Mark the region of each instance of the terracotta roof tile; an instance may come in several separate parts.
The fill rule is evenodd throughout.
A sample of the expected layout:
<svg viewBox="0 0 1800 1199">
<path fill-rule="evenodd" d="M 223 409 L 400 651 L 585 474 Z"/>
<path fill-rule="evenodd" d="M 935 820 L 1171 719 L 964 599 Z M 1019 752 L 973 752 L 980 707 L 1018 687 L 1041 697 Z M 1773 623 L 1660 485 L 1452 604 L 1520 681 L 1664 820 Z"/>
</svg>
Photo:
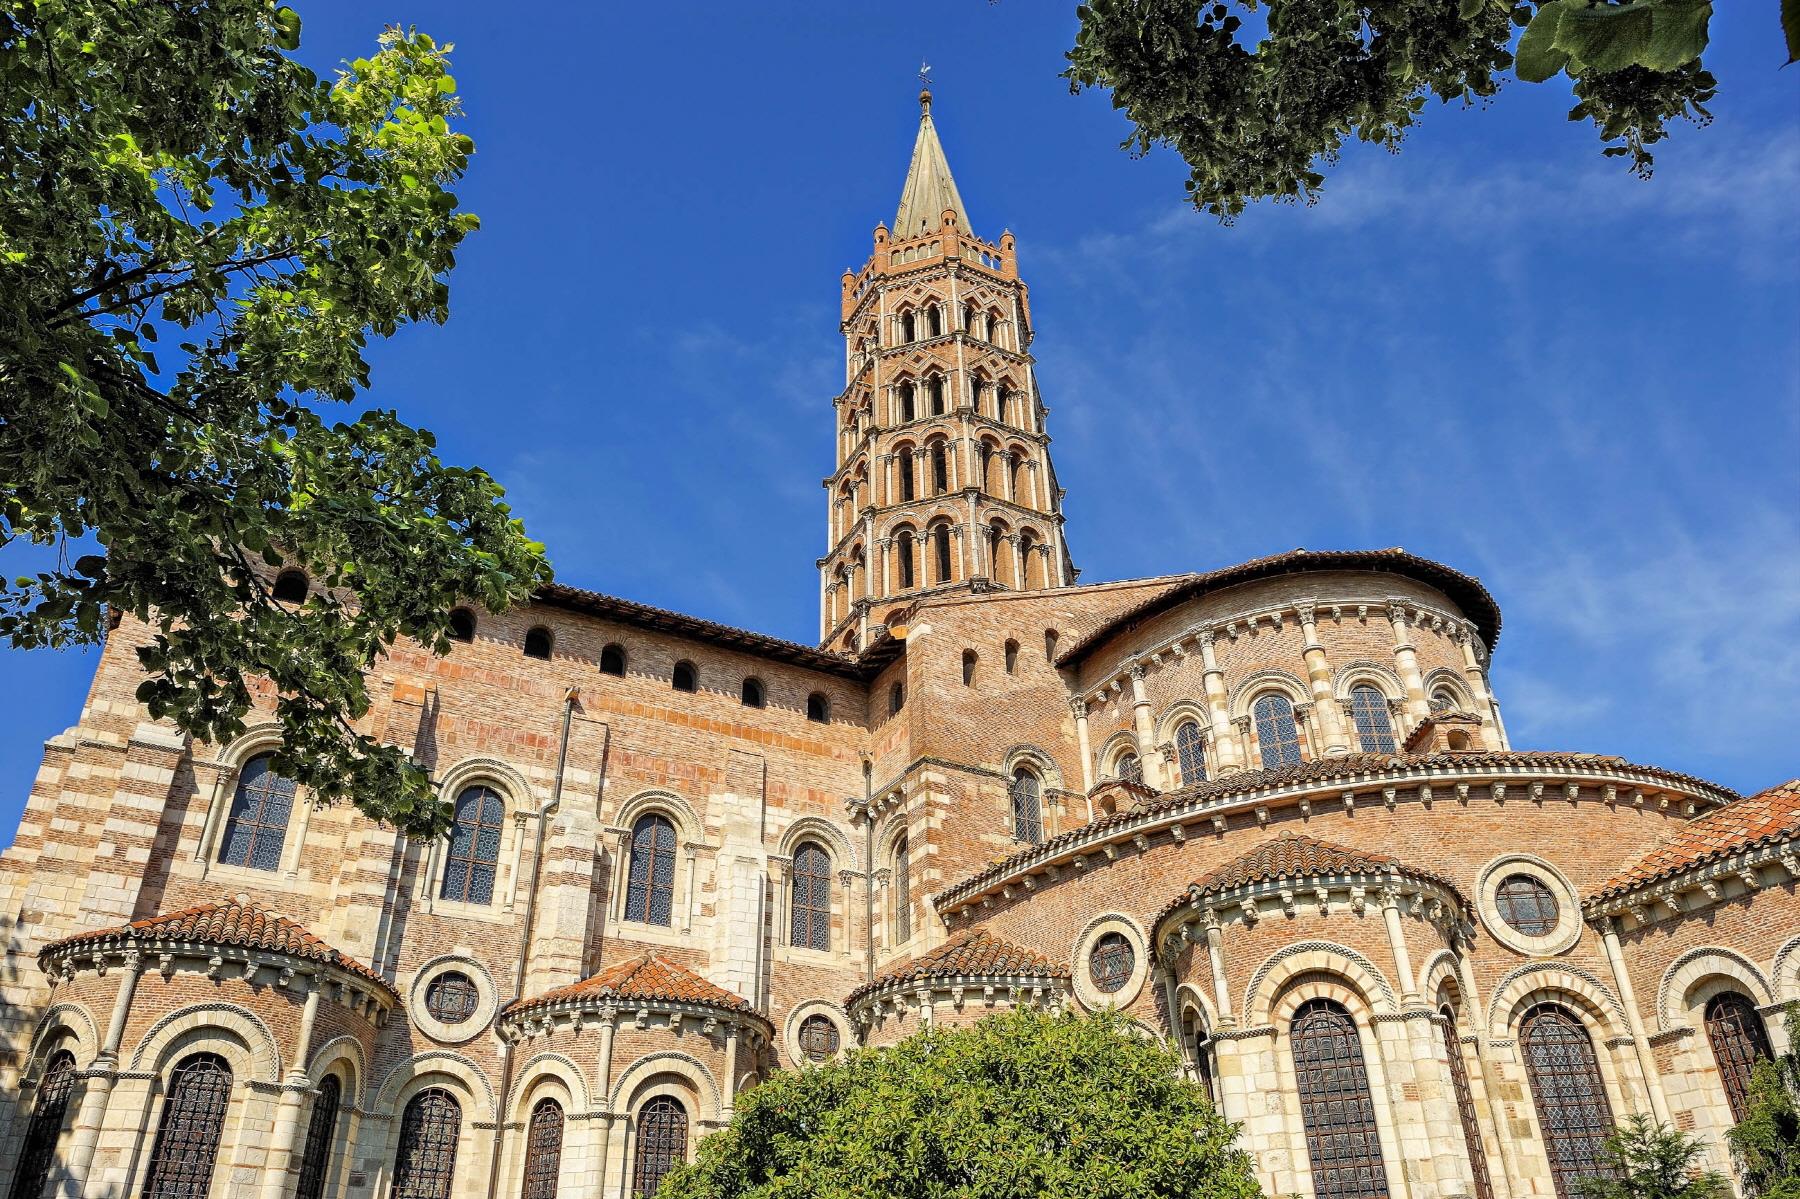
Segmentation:
<svg viewBox="0 0 1800 1199">
<path fill-rule="evenodd" d="M 691 1003 L 739 1012 L 753 1012 L 752 1004 L 741 997 L 708 981 L 694 972 L 657 955 L 647 953 L 617 963 L 584 980 L 514 1004 L 507 1011 L 511 1015 L 569 1000 L 591 999 L 614 999 L 624 1002 L 642 1002 Z"/>
<path fill-rule="evenodd" d="M 175 941 L 264 950 L 331 965 L 374 982 L 392 993 L 391 987 L 370 968 L 333 947 L 296 922 L 254 906 L 233 901 L 203 905 L 138 921 L 126 925 L 74 934 L 45 946 L 44 954 L 110 941 L 160 942 Z"/>
<path fill-rule="evenodd" d="M 1687 871 L 1731 854 L 1800 836 L 1800 779 L 1794 779 L 1699 816 L 1683 824 L 1669 840 L 1589 893 L 1588 901 L 1618 896 L 1651 882 Z"/>
<path fill-rule="evenodd" d="M 1384 875 L 1392 871 L 1438 884 L 1466 903 L 1459 888 L 1437 873 L 1410 867 L 1392 855 L 1347 847 L 1302 834 L 1287 833 L 1260 844 L 1247 853 L 1199 877 L 1187 889 L 1160 912 L 1155 922 L 1160 924 L 1162 919 L 1192 898 L 1214 895 L 1256 883 L 1334 875 Z"/>
<path fill-rule="evenodd" d="M 893 984 L 937 978 L 966 977 L 1031 977 L 1049 979 L 1066 979 L 1070 977 L 1069 967 L 1055 963 L 1041 953 L 1015 945 L 997 937 L 984 928 L 961 930 L 939 946 L 916 958 L 891 966 L 852 992 L 845 1002 L 851 1003 L 866 994 Z"/>
</svg>

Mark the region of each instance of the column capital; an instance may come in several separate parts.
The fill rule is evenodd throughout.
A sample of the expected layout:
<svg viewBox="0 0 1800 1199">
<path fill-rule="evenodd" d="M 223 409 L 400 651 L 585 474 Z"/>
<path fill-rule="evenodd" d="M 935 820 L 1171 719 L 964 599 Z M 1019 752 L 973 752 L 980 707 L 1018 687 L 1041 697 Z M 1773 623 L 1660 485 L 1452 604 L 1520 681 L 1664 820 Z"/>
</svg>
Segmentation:
<svg viewBox="0 0 1800 1199">
<path fill-rule="evenodd" d="M 1131 680 L 1135 683 L 1141 683 L 1147 674 L 1144 665 L 1140 662 L 1134 662 L 1128 668 L 1126 673 Z"/>
</svg>

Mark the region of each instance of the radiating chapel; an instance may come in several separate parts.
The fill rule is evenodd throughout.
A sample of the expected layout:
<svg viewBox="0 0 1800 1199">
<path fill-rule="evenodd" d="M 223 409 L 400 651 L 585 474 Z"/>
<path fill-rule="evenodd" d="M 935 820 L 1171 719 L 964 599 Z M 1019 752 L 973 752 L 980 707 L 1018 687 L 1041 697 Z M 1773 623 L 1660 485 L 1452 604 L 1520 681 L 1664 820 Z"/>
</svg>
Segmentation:
<svg viewBox="0 0 1800 1199">
<path fill-rule="evenodd" d="M 979 234 L 953 180 L 926 93 L 898 212 L 841 287 L 845 385 L 827 407 L 835 432 L 815 648 L 557 583 L 514 611 L 457 610 L 449 655 L 401 644 L 372 668 L 366 730 L 412 754 L 455 808 L 452 838 L 407 841 L 345 806 L 320 806 L 270 767 L 275 725 L 258 720 L 233 744 L 202 744 L 151 718 L 134 700 L 146 627 L 119 619 L 75 725 L 49 738 L 20 828 L 0 862 L 0 1196 L 280 1199 L 620 1199 L 649 1194 L 762 1078 L 1020 1005 L 1121 1009 L 1241 1125 L 1267 1193 L 1335 1199 L 1574 1199 L 1612 1125 L 1638 1111 L 1700 1135 L 1718 1167 L 1755 1061 L 1785 1047 L 1780 1008 L 1800 997 L 1800 779 L 1746 798 L 1699 778 L 1594 752 L 1514 748 L 1488 674 L 1502 628 L 1496 601 L 1475 578 L 1397 549 L 1293 551 L 1181 575 L 1084 583 L 1072 563 L 1016 240 Z M 272 580 L 284 602 L 302 604 L 318 583 L 293 570 Z"/>
</svg>

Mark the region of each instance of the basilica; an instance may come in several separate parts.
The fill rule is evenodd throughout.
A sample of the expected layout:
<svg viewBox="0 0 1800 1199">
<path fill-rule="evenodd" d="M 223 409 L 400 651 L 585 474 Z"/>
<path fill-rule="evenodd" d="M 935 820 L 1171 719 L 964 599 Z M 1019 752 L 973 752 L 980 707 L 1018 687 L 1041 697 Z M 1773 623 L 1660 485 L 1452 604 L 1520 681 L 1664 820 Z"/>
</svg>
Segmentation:
<svg viewBox="0 0 1800 1199">
<path fill-rule="evenodd" d="M 136 703 L 146 626 L 119 618 L 76 722 L 49 738 L 19 830 L 0 861 L 0 1195 L 274 1199 L 629 1199 L 650 1194 L 761 1078 L 1021 1005 L 1118 1010 L 1171 1051 L 1241 1132 L 1268 1195 L 1348 1199 L 1573 1199 L 1612 1126 L 1638 1111 L 1702 1137 L 1717 1168 L 1755 1060 L 1786 1048 L 1781 1009 L 1800 997 L 1800 779 L 1746 798 L 1707 780 L 1594 752 L 1513 747 L 1489 675 L 1502 615 L 1481 581 L 1399 549 L 1295 550 L 1179 575 L 1080 581 L 1070 552 L 1016 240 L 978 235 L 954 182 L 926 92 L 898 210 L 842 285 L 843 390 L 818 410 L 835 428 L 814 647 L 559 583 L 505 613 L 459 607 L 447 656 L 402 643 L 372 667 L 366 731 L 410 753 L 455 808 L 454 836 L 430 843 L 403 839 L 345 805 L 321 806 L 271 768 L 272 719 L 225 745 L 195 742 Z M 281 602 L 303 603 L 317 582 L 292 569 L 270 580 Z"/>
</svg>

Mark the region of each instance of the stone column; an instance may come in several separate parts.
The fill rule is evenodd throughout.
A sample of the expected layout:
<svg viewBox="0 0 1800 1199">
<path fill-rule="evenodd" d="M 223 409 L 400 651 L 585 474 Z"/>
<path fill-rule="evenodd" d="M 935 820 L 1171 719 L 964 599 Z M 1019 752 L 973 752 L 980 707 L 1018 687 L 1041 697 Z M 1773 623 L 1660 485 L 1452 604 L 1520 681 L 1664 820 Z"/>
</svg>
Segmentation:
<svg viewBox="0 0 1800 1199">
<path fill-rule="evenodd" d="M 1078 697 L 1071 699 L 1070 704 L 1072 714 L 1074 718 L 1081 765 L 1083 792 L 1091 791 L 1094 785 L 1092 756 L 1088 718 L 1088 708 L 1086 700 Z M 1089 817 L 1091 821 L 1092 815 L 1090 807 Z"/>
<path fill-rule="evenodd" d="M 1322 751 L 1329 756 L 1350 753 L 1351 744 L 1339 707 L 1333 701 L 1333 672 L 1324 648 L 1318 639 L 1316 629 L 1316 609 L 1312 603 L 1297 604 L 1297 614 L 1301 624 L 1305 642 L 1303 654 L 1313 703 L 1322 733 Z"/>
<path fill-rule="evenodd" d="M 102 1045 L 86 1075 L 86 1085 L 73 1127 L 65 1164 L 60 1174 L 52 1176 L 56 1199 L 80 1199 L 88 1192 L 85 1185 L 105 1122 L 109 1097 L 118 1077 L 119 1050 L 141 968 L 141 953 L 130 949 L 123 955 L 120 984 Z"/>
<path fill-rule="evenodd" d="M 1469 624 L 1456 629 L 1455 639 L 1462 651 L 1464 662 L 1464 674 L 1478 714 L 1484 714 L 1492 723 L 1492 729 L 1485 734 L 1491 749 L 1507 749 L 1497 705 L 1488 688 L 1479 633 Z"/>
<path fill-rule="evenodd" d="M 1617 931 L 1618 916 L 1606 917 L 1602 927 L 1602 944 L 1625 1013 L 1638 1067 L 1656 1120 L 1662 1123 L 1670 1123 L 1671 1119 L 1666 1098 L 1662 1091 L 1658 1069 L 1637 1002 L 1630 974 L 1623 959 Z"/>
<path fill-rule="evenodd" d="M 1203 683 L 1209 710 L 1214 754 L 1213 771 L 1220 777 L 1240 772 L 1245 766 L 1244 746 L 1234 737 L 1228 707 L 1228 693 L 1224 683 L 1224 673 L 1217 663 L 1213 631 L 1209 629 L 1201 632 L 1198 639 L 1203 665 Z"/>
<path fill-rule="evenodd" d="M 1403 1007 L 1411 1007 L 1421 1003 L 1401 920 L 1400 903 L 1402 896 L 1398 886 L 1393 881 L 1381 888 L 1379 897 L 1396 972 L 1401 983 Z"/>
<path fill-rule="evenodd" d="M 1409 718 L 1406 729 L 1399 731 L 1402 738 L 1428 715 L 1428 704 L 1403 601 L 1397 598 L 1390 598 L 1385 605 L 1392 626 L 1394 638 L 1393 652 L 1395 667 L 1404 688 L 1406 709 Z"/>
<path fill-rule="evenodd" d="M 724 1092 L 722 1108 L 722 1121 L 729 1122 L 734 1114 L 735 1106 L 735 1095 L 738 1083 L 738 1048 L 739 1028 L 735 1020 L 726 1025 L 726 1077 L 724 1081 Z"/>
<path fill-rule="evenodd" d="M 991 578 L 993 574 L 992 566 L 986 560 L 986 538 L 982 535 L 974 492 L 969 491 L 966 496 L 968 519 L 968 527 L 970 531 L 969 551 L 973 566 L 971 574 Z"/>
<path fill-rule="evenodd" d="M 1146 784 L 1158 790 L 1164 789 L 1164 778 L 1161 764 L 1154 751 L 1154 731 L 1151 713 L 1151 706 L 1144 689 L 1145 670 L 1141 663 L 1134 663 L 1128 670 L 1132 689 L 1135 731 L 1139 748 L 1139 757 Z"/>
<path fill-rule="evenodd" d="M 263 1199 L 283 1199 L 291 1180 L 298 1182 L 294 1151 L 299 1136 L 302 1099 L 311 1086 L 306 1066 L 318 1013 L 322 984 L 316 975 L 307 980 L 307 994 L 302 1008 L 294 1053 L 281 1093 L 264 1170 Z"/>
</svg>

